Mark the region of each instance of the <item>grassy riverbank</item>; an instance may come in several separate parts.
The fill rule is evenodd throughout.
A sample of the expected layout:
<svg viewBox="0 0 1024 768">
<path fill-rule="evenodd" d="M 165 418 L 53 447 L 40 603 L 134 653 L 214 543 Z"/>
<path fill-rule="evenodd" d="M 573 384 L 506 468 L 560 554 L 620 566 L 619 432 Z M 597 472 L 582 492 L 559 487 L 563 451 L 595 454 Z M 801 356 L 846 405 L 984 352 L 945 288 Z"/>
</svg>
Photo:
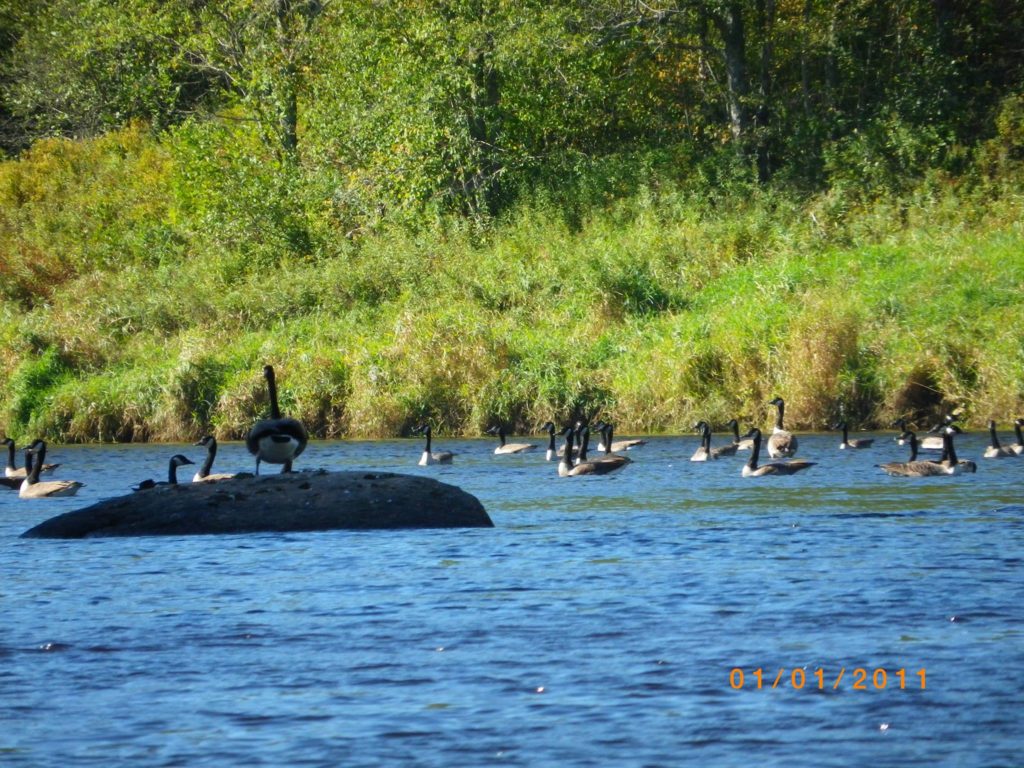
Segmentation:
<svg viewBox="0 0 1024 768">
<path fill-rule="evenodd" d="M 953 178 L 936 172 L 899 191 L 784 193 L 735 182 L 673 179 L 656 171 L 636 172 L 616 185 L 574 191 L 574 202 L 540 194 L 486 225 L 440 214 L 344 232 L 331 216 L 328 180 L 321 175 L 230 164 L 198 179 L 196 167 L 218 159 L 185 134 L 158 142 L 139 128 L 84 142 L 42 141 L 20 159 L 0 164 L 0 431 L 67 441 L 186 439 L 212 429 L 220 437 L 239 437 L 266 407 L 260 367 L 270 361 L 278 368 L 285 411 L 302 418 L 317 436 L 391 436 L 428 417 L 443 431 L 477 434 L 496 418 L 528 431 L 549 418 L 599 414 L 615 420 L 621 432 L 686 431 L 697 418 L 764 421 L 767 400 L 778 393 L 788 399 L 787 420 L 794 429 L 822 428 L 841 411 L 859 425 L 885 424 L 900 414 L 923 419 L 954 405 L 964 406 L 975 427 L 994 417 L 1003 424 L 1024 413 L 1024 328 L 1017 322 L 1024 299 L 1024 189 L 1014 168 Z"/>
</svg>

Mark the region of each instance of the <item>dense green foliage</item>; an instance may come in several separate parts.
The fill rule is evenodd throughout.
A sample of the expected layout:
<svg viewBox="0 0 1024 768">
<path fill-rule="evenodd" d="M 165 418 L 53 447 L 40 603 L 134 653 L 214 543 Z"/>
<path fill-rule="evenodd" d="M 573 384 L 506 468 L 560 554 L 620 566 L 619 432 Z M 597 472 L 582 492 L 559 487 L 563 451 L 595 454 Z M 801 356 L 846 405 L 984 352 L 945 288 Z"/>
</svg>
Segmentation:
<svg viewBox="0 0 1024 768">
<path fill-rule="evenodd" d="M 626 430 L 686 430 L 697 418 L 760 420 L 771 395 L 785 395 L 793 427 L 821 428 L 841 412 L 863 425 L 903 415 L 924 419 L 956 403 L 977 420 L 1006 420 L 1024 411 L 1024 334 L 1014 322 L 1024 296 L 1024 103 L 1017 43 L 1024 31 L 1024 11 L 1008 2 L 772 0 L 681 2 L 656 10 L 645 4 L 597 1 L 420 0 L 400 3 L 273 0 L 209 2 L 0 0 L 3 144 L 11 155 L 0 169 L 0 430 L 71 440 L 182 439 L 214 427 L 219 436 L 240 436 L 265 407 L 260 365 L 277 364 L 285 407 L 319 435 L 395 435 L 422 418 L 471 435 L 499 417 L 526 430 L 548 419 L 601 413 Z"/>
</svg>

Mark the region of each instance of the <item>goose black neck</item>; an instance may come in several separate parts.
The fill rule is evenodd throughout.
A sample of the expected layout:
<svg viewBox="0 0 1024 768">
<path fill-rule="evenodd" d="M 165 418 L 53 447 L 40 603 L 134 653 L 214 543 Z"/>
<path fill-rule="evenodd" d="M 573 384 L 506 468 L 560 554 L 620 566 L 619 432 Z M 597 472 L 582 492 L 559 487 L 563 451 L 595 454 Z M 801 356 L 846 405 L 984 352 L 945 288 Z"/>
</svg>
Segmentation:
<svg viewBox="0 0 1024 768">
<path fill-rule="evenodd" d="M 702 445 L 705 451 L 710 454 L 711 448 L 711 433 L 709 425 L 705 423 L 702 426 Z"/>
<path fill-rule="evenodd" d="M 910 456 L 909 461 L 912 462 L 917 460 L 919 446 L 918 441 L 916 434 L 912 434 L 909 438 L 909 443 L 911 448 L 911 452 Z"/>
<path fill-rule="evenodd" d="M 210 473 L 214 462 L 217 450 L 217 445 L 215 440 L 210 440 L 207 447 L 207 455 L 202 465 L 199 473 L 201 477 L 204 477 Z"/>
<path fill-rule="evenodd" d="M 32 457 L 33 461 L 32 474 L 33 478 L 32 483 L 37 482 L 44 465 L 47 448 L 46 443 L 42 441 L 37 441 L 37 446 L 33 451 Z"/>
<path fill-rule="evenodd" d="M 752 443 L 751 456 L 748 458 L 747 465 L 751 471 L 757 469 L 762 438 L 759 430 L 755 430 L 751 437 Z"/>
<path fill-rule="evenodd" d="M 776 403 L 777 411 L 775 426 L 779 429 L 783 429 L 784 407 L 784 403 L 780 401 Z"/>
<path fill-rule="evenodd" d="M 30 447 L 25 450 L 25 463 L 26 479 L 29 484 L 33 484 L 38 481 L 39 471 L 38 471 L 41 466 L 41 461 L 37 463 L 34 459 L 33 451 Z"/>
<path fill-rule="evenodd" d="M 572 461 L 573 439 L 574 432 L 572 428 L 566 428 L 563 433 L 563 437 L 565 438 L 564 452 L 562 457 L 562 461 L 572 467 Z"/>
<path fill-rule="evenodd" d="M 950 465 L 954 466 L 958 464 L 958 458 L 955 452 L 952 433 L 948 429 L 943 432 L 943 440 L 945 459 Z"/>
<path fill-rule="evenodd" d="M 1024 436 L 1022 436 L 1022 423 L 1024 423 L 1021 419 L 1016 419 L 1014 425 L 1015 432 L 1018 444 L 1024 444 Z"/>
<path fill-rule="evenodd" d="M 578 457 L 580 463 L 584 462 L 587 458 L 586 454 L 589 444 L 589 437 L 590 433 L 589 426 L 584 426 L 581 430 L 581 434 L 580 447 Z"/>
<path fill-rule="evenodd" d="M 425 452 L 429 453 L 431 451 L 432 439 L 432 429 L 428 426 L 423 430 L 426 438 Z"/>
<path fill-rule="evenodd" d="M 740 441 L 740 437 L 738 427 L 738 422 L 735 420 L 731 420 L 731 425 L 734 437 L 734 442 L 738 443 Z"/>
<path fill-rule="evenodd" d="M 840 425 L 842 432 L 842 441 L 844 444 L 848 442 L 848 426 L 846 422 L 842 422 Z"/>
<path fill-rule="evenodd" d="M 556 447 L 555 434 L 553 426 L 549 431 L 549 440 L 548 451 L 554 451 Z"/>
<path fill-rule="evenodd" d="M 503 427 L 499 426 L 497 430 L 497 434 L 499 438 L 501 448 L 504 447 L 506 443 L 506 435 Z"/>
<path fill-rule="evenodd" d="M 272 366 L 265 366 L 264 373 L 268 387 L 268 391 L 271 409 L 271 419 L 279 419 L 281 416 L 279 407 L 275 375 Z"/>
<path fill-rule="evenodd" d="M 176 459 L 172 458 L 169 463 L 168 476 L 168 483 L 174 485 L 178 484 L 177 477 L 177 469 L 178 465 Z"/>
<path fill-rule="evenodd" d="M 990 420 L 989 423 L 990 438 L 991 442 L 991 446 L 997 449 L 997 450 L 1001 448 L 1000 442 L 996 432 L 996 424 L 994 420 Z"/>
<path fill-rule="evenodd" d="M 6 467 L 9 469 L 16 469 L 15 458 L 15 445 L 14 441 L 8 438 L 6 445 L 8 450 L 8 454 Z"/>
</svg>

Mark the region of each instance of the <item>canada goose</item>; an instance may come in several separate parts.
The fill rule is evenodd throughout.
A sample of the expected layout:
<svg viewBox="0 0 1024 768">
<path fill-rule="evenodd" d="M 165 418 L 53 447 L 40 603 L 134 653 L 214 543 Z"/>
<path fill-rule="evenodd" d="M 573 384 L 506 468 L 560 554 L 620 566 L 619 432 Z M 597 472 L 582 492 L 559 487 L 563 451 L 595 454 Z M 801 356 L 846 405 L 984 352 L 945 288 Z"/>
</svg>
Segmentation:
<svg viewBox="0 0 1024 768">
<path fill-rule="evenodd" d="M 613 440 L 614 429 L 612 424 L 602 421 L 598 421 L 593 428 L 603 436 L 597 448 L 598 452 L 609 453 L 616 453 L 625 450 L 629 450 L 647 444 L 647 440 L 640 438 L 634 438 L 617 441 Z"/>
<path fill-rule="evenodd" d="M 549 433 L 549 441 L 545 457 L 547 461 L 551 461 L 557 458 L 558 453 L 556 447 L 556 432 L 555 425 L 550 420 L 542 426 L 541 431 Z"/>
<path fill-rule="evenodd" d="M 795 455 L 798 445 L 797 438 L 783 428 L 783 424 L 785 404 L 781 397 L 777 397 L 768 403 L 777 407 L 777 412 L 775 424 L 767 443 L 768 451 L 770 458 L 787 458 Z"/>
<path fill-rule="evenodd" d="M 908 436 L 911 432 L 907 427 L 906 420 L 902 417 L 893 422 L 892 427 L 898 429 L 898 435 L 894 439 L 899 446 L 907 444 Z M 915 432 L 914 434 L 915 443 L 917 439 Z"/>
<path fill-rule="evenodd" d="M 622 468 L 627 464 L 631 463 L 631 459 L 624 456 L 614 455 L 609 455 L 599 459 L 582 461 L 574 466 L 572 462 L 573 449 L 573 435 L 574 431 L 572 427 L 566 427 L 562 434 L 565 439 L 564 451 L 558 466 L 558 473 L 560 477 L 570 477 L 588 475 L 600 475 L 607 474 Z"/>
<path fill-rule="evenodd" d="M 838 449 L 863 449 L 871 447 L 874 441 L 874 438 L 855 438 L 851 440 L 848 437 L 848 426 L 846 421 L 841 421 L 835 428 L 842 431 L 843 438 Z"/>
<path fill-rule="evenodd" d="M 1019 454 L 1010 447 L 1005 447 L 1001 446 L 996 430 L 996 422 L 990 419 L 988 424 L 990 436 L 990 444 L 986 449 L 983 455 L 984 458 L 996 458 L 1017 457 Z"/>
<path fill-rule="evenodd" d="M 264 376 L 267 382 L 271 409 L 271 417 L 257 422 L 250 431 L 246 440 L 246 445 L 249 452 L 256 457 L 256 475 L 258 475 L 261 461 L 274 464 L 284 464 L 282 472 L 292 472 L 292 461 L 303 453 L 308 441 L 308 434 L 302 423 L 294 418 L 282 417 L 279 409 L 274 371 L 271 365 L 264 365 Z"/>
<path fill-rule="evenodd" d="M 439 464 L 451 464 L 455 454 L 447 451 L 441 452 L 431 452 L 432 436 L 432 429 L 429 424 L 425 424 L 413 430 L 413 434 L 422 434 L 426 436 L 426 442 L 424 450 L 417 465 L 424 466 Z"/>
<path fill-rule="evenodd" d="M 762 437 L 761 431 L 757 428 L 752 428 L 744 437 L 752 439 L 752 451 L 750 457 L 744 465 L 741 472 L 742 477 L 757 477 L 771 475 L 790 475 L 815 465 L 817 463 L 800 460 L 796 460 L 788 462 L 771 462 L 762 466 L 758 466 Z"/>
<path fill-rule="evenodd" d="M 1014 423 L 1014 425 L 1017 442 L 1009 446 L 1016 454 L 1021 455 L 1024 451 L 1024 435 L 1022 435 L 1022 427 L 1024 427 L 1024 418 L 1017 418 Z"/>
<path fill-rule="evenodd" d="M 5 471 L 5 477 L 20 480 L 28 476 L 27 467 L 20 468 L 16 467 L 15 449 L 16 451 L 15 442 L 9 437 L 5 437 L 1 443 L 7 447 L 8 453 Z M 40 469 L 40 473 L 50 473 L 60 466 L 60 464 L 45 464 Z M 19 482 L 18 487 L 21 487 Z"/>
<path fill-rule="evenodd" d="M 879 465 L 881 469 L 891 476 L 924 477 L 937 476 L 945 476 L 972 472 L 976 472 L 976 464 L 972 461 L 961 461 L 957 458 L 953 444 L 953 435 L 957 432 L 954 427 L 947 426 L 943 430 L 943 440 L 946 446 L 941 461 L 917 460 L 919 441 L 914 432 L 906 432 L 902 435 L 911 447 L 911 454 L 908 462 L 891 462 Z"/>
<path fill-rule="evenodd" d="M 520 443 L 506 443 L 506 434 L 504 428 L 500 425 L 495 425 L 486 430 L 486 434 L 493 434 L 498 436 L 500 443 L 494 450 L 494 454 L 518 454 L 536 450 L 536 444 Z"/>
<path fill-rule="evenodd" d="M 181 454 L 176 454 L 169 460 L 167 481 L 156 481 L 149 479 L 141 481 L 137 486 L 133 486 L 133 491 L 142 491 L 161 486 L 174 485 L 178 485 L 177 470 L 179 466 L 194 464 L 194 462 Z"/>
<path fill-rule="evenodd" d="M 583 462 L 588 461 L 587 452 L 589 448 L 590 430 L 589 426 L 580 421 L 576 423 L 575 434 L 575 439 L 578 446 L 572 450 L 573 459 L 573 463 L 577 465 Z"/>
<path fill-rule="evenodd" d="M 738 422 L 736 419 L 730 419 L 725 425 L 730 428 L 733 433 L 733 445 L 735 445 L 738 450 L 751 450 L 754 442 L 748 438 L 741 438 L 739 433 Z"/>
<path fill-rule="evenodd" d="M 959 416 L 955 414 L 947 414 L 941 423 L 936 425 L 929 430 L 929 436 L 919 439 L 919 449 L 922 451 L 945 451 L 945 444 L 942 430 L 959 420 Z"/>
<path fill-rule="evenodd" d="M 22 482 L 19 492 L 19 498 L 44 498 L 74 496 L 83 484 L 77 481 L 62 480 L 58 481 L 39 481 L 40 468 L 44 465 L 46 450 L 46 443 L 42 440 L 37 440 L 25 450 L 25 464 L 28 474 Z"/>
<path fill-rule="evenodd" d="M 929 476 L 947 474 L 939 461 L 929 460 L 918 460 L 919 441 L 915 432 L 904 429 L 896 440 L 900 445 L 910 445 L 910 455 L 907 462 L 889 462 L 878 465 L 883 471 L 893 476 Z"/>
<path fill-rule="evenodd" d="M 193 478 L 193 482 L 211 482 L 235 478 L 235 473 L 211 473 L 211 469 L 217 452 L 217 441 L 212 435 L 205 435 L 193 445 L 198 446 L 207 447 L 207 455 L 199 469 L 195 474 Z"/>
<path fill-rule="evenodd" d="M 690 461 L 699 462 L 710 460 L 716 460 L 723 456 L 730 456 L 735 455 L 738 446 L 735 443 L 714 448 L 711 448 L 711 431 L 710 426 L 707 422 L 702 420 L 695 424 L 694 428 L 701 436 L 701 443 L 690 459 Z"/>
<path fill-rule="evenodd" d="M 711 434 L 709 426 L 706 421 L 699 421 L 693 428 L 701 435 L 701 443 L 689 460 L 692 462 L 702 462 L 717 459 L 717 455 L 713 454 L 710 444 L 711 440 Z"/>
</svg>

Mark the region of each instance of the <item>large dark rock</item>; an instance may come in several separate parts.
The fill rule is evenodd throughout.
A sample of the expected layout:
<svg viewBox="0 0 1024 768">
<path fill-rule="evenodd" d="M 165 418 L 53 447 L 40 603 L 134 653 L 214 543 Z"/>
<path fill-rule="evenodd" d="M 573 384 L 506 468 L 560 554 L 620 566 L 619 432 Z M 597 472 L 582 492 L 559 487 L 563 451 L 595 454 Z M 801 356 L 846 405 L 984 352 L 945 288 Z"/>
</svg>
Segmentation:
<svg viewBox="0 0 1024 768">
<path fill-rule="evenodd" d="M 467 527 L 494 527 L 480 501 L 460 488 L 424 477 L 386 473 L 317 471 L 252 477 L 215 482 L 161 486 L 97 503 L 84 509 L 51 518 L 21 535 L 30 538 L 75 538 L 107 536 L 230 534 L 270 531 L 305 531 L 335 529 L 385 529 Z"/>
</svg>

